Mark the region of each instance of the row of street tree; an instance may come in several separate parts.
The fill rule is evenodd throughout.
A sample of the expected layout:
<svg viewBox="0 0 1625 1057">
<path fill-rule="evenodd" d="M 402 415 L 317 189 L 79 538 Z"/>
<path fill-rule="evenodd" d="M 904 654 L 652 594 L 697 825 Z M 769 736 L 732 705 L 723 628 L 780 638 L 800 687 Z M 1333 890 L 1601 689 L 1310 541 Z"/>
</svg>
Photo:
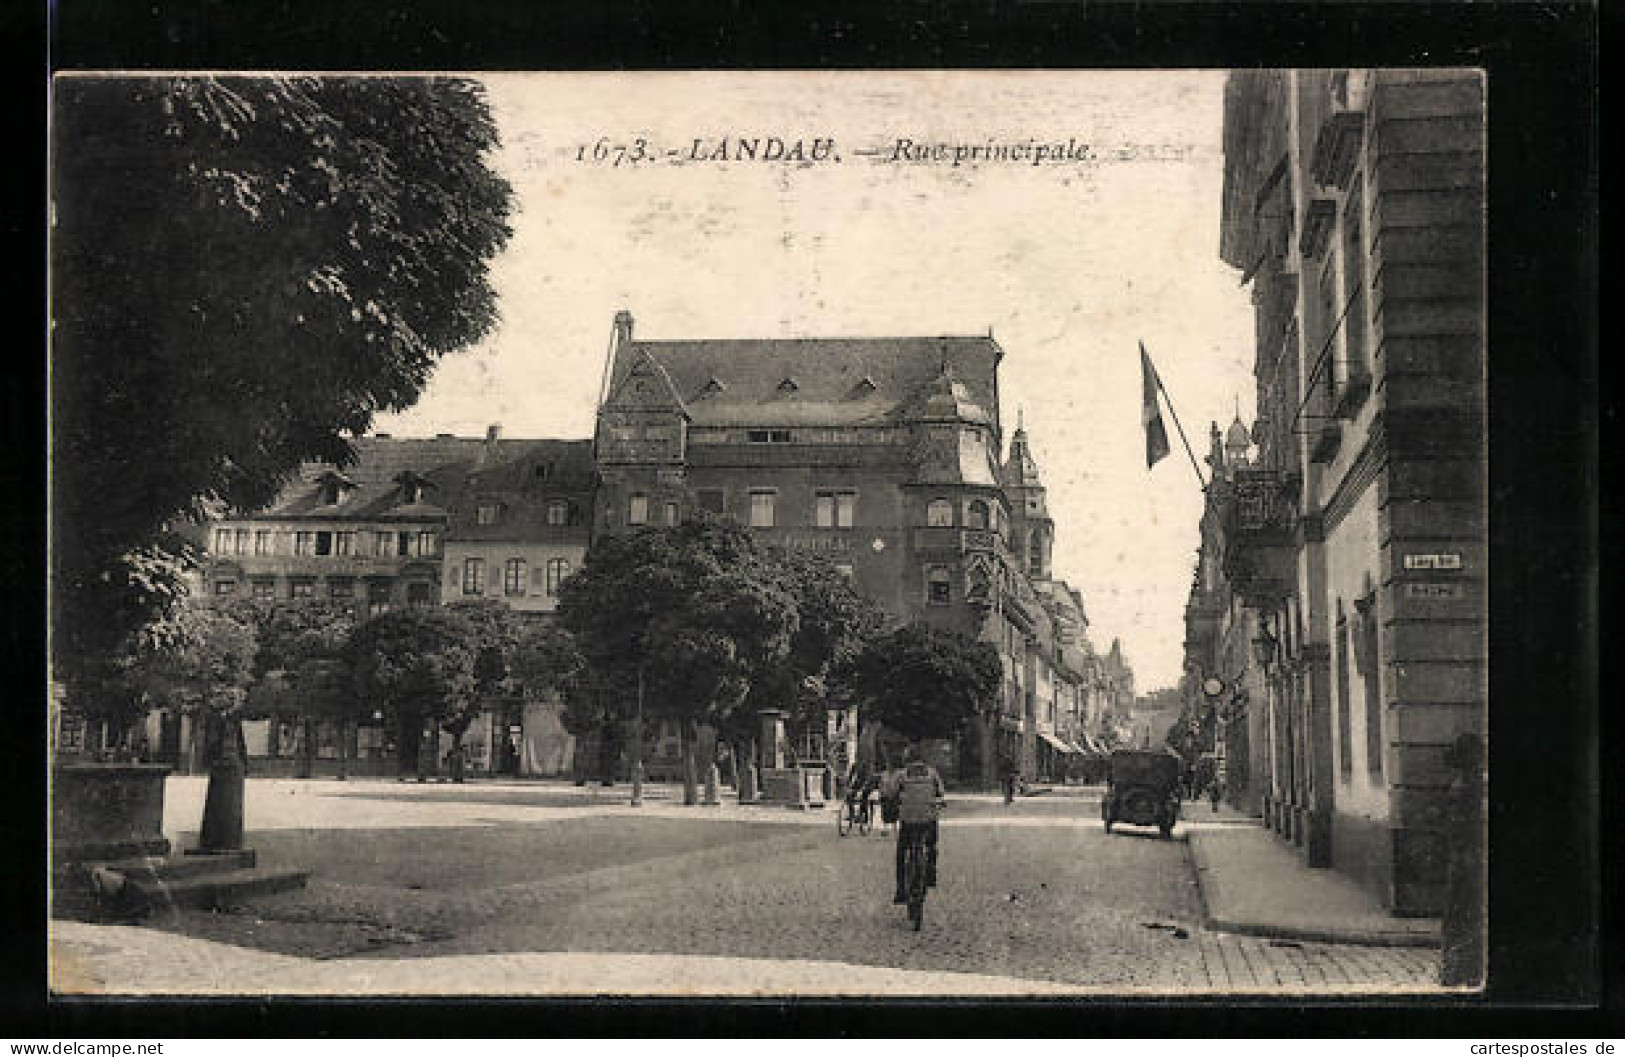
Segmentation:
<svg viewBox="0 0 1625 1057">
<path fill-rule="evenodd" d="M 747 531 L 728 522 L 703 520 L 600 540 L 563 588 L 558 622 L 518 613 L 494 601 L 395 611 L 361 619 L 353 607 L 332 601 L 191 603 L 105 659 L 98 679 L 78 681 L 73 705 L 129 730 L 155 707 L 189 715 L 210 734 L 210 758 L 241 754 L 231 721 L 274 714 L 301 719 L 306 753 L 315 746 L 314 723 L 338 722 L 342 762 L 357 723 L 380 718 L 396 729 L 402 772 L 425 770 L 418 748 L 436 727 L 450 737 L 454 762 L 462 759 L 462 739 L 480 712 L 558 695 L 566 728 L 606 746 L 625 744 L 624 731 L 646 719 L 673 719 L 682 733 L 686 800 L 696 799 L 696 746 L 702 725 L 731 747 L 733 759 L 754 768 L 759 711 L 783 708 L 795 723 L 823 724 L 827 709 L 856 707 L 862 719 L 911 738 L 951 737 L 971 715 L 993 706 L 1000 670 L 992 647 L 919 624 L 888 628 L 883 613 L 822 558 L 761 550 Z"/>
</svg>

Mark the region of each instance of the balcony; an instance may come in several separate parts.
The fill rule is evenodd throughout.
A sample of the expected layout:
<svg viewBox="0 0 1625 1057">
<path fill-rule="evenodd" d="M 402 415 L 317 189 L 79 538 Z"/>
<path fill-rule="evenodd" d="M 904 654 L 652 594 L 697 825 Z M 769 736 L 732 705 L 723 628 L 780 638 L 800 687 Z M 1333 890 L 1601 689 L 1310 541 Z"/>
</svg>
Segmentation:
<svg viewBox="0 0 1625 1057">
<path fill-rule="evenodd" d="M 1346 188 L 1356 166 L 1364 131 L 1364 113 L 1335 105 L 1320 127 L 1314 147 L 1311 168 L 1316 183 L 1323 187 Z"/>
<path fill-rule="evenodd" d="M 1295 536 L 1297 476 L 1275 470 L 1239 469 L 1232 480 L 1224 482 L 1222 525 L 1224 537 L 1223 567 L 1231 586 L 1249 606 L 1270 606 L 1292 592 L 1296 581 Z"/>
<path fill-rule="evenodd" d="M 1002 541 L 997 533 L 991 530 L 955 527 L 918 527 L 913 530 L 912 544 L 916 554 L 937 554 L 955 556 L 970 552 L 990 552 L 1002 548 Z"/>
</svg>

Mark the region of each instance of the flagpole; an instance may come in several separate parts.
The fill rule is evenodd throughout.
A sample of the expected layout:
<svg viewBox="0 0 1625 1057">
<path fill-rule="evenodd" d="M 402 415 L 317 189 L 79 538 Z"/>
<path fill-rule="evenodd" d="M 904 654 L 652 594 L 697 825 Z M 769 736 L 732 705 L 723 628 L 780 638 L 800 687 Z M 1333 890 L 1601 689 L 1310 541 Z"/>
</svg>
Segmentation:
<svg viewBox="0 0 1625 1057">
<path fill-rule="evenodd" d="M 1162 393 L 1192 465 L 1203 491 L 1207 490 L 1208 482 L 1203 476 L 1171 398 L 1160 378 L 1160 374 L 1153 365 L 1152 372 L 1158 388 Z"/>
</svg>

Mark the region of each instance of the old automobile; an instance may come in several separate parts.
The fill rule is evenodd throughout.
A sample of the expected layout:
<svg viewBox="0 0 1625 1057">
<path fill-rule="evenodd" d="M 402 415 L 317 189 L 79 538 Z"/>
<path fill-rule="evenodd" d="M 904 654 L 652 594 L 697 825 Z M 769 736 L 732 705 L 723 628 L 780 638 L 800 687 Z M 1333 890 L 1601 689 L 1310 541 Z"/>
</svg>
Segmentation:
<svg viewBox="0 0 1625 1057">
<path fill-rule="evenodd" d="M 1179 816 L 1181 758 L 1170 750 L 1118 750 L 1111 755 L 1107 788 L 1102 801 L 1102 816 L 1108 833 L 1116 822 L 1158 827 L 1163 837 L 1169 837 Z"/>
</svg>

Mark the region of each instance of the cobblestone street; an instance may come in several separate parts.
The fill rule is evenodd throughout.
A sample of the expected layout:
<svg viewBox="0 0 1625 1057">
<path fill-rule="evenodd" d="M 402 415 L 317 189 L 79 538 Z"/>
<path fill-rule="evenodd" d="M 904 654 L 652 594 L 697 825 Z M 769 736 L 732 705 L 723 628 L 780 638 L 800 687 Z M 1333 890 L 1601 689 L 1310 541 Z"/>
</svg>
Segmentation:
<svg viewBox="0 0 1625 1057">
<path fill-rule="evenodd" d="M 832 809 L 793 812 L 780 807 L 681 807 L 657 789 L 642 809 L 625 807 L 625 791 L 522 784 L 454 786 L 262 781 L 250 785 L 249 839 L 264 861 L 314 869 L 308 889 L 267 897 L 225 913 L 169 913 L 151 922 L 155 928 L 301 958 L 365 962 L 550 953 L 704 956 L 1001 977 L 1096 991 L 1299 992 L 1417 991 L 1434 989 L 1437 951 L 1281 941 L 1222 934 L 1204 929 L 1201 900 L 1184 839 L 1160 840 L 1153 830 L 1102 832 L 1096 794 L 1074 789 L 1005 804 L 993 797 L 953 797 L 943 826 L 940 877 L 917 934 L 890 900 L 893 844 L 888 835 L 837 837 Z M 201 782 L 171 780 L 171 837 L 186 846 L 185 820 L 195 819 Z M 1233 825 L 1193 812 L 1189 826 Z"/>
</svg>

